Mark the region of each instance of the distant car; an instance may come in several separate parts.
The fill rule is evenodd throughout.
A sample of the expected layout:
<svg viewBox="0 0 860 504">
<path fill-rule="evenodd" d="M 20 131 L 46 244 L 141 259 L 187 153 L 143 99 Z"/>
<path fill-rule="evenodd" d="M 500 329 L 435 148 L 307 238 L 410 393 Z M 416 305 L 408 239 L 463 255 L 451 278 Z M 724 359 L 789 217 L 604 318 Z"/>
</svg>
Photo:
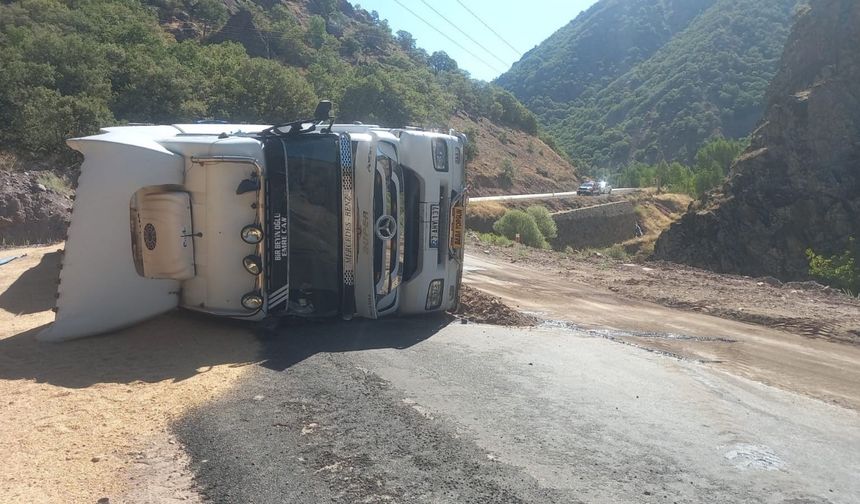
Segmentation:
<svg viewBox="0 0 860 504">
<path fill-rule="evenodd" d="M 599 189 L 599 193 L 602 194 L 611 194 L 612 190 L 612 186 L 607 183 L 609 182 L 603 181 L 602 181 L 598 183 Z"/>
<path fill-rule="evenodd" d="M 596 182 L 592 181 L 587 181 L 580 185 L 577 191 L 577 195 L 590 195 L 600 194 L 600 187 Z"/>
</svg>

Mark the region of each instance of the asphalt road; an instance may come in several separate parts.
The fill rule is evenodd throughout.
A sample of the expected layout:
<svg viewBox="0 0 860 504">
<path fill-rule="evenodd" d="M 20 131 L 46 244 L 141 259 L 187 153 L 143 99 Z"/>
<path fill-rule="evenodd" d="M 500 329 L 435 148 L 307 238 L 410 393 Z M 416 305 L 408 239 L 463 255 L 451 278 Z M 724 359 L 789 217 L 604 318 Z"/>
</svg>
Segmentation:
<svg viewBox="0 0 860 504">
<path fill-rule="evenodd" d="M 437 318 L 327 324 L 279 329 L 263 339 L 263 364 L 248 373 L 240 386 L 182 419 L 174 428 L 191 455 L 199 486 L 213 502 L 283 502 L 512 503 L 633 502 L 857 503 L 860 498 L 860 417 L 857 412 L 725 373 L 700 362 L 658 354 L 581 331 L 555 328 L 510 329 L 452 323 Z"/>
<path fill-rule="evenodd" d="M 768 327 L 720 318 L 703 313 L 681 310 L 623 297 L 611 291 L 583 281 L 572 280 L 556 273 L 470 251 L 466 256 L 464 282 L 499 297 L 511 306 L 537 314 L 540 318 L 555 321 L 559 324 L 584 329 L 596 336 L 605 337 L 653 351 L 703 363 L 715 369 L 860 411 L 860 347 L 791 333 Z"/>
<path fill-rule="evenodd" d="M 496 201 L 540 200 L 553 199 L 573 198 L 577 197 L 592 198 L 595 196 L 578 196 L 576 191 L 568 192 L 544 193 L 535 194 L 513 195 L 488 196 L 480 197 L 473 197 L 469 198 L 470 202 L 474 203 Z M 612 194 L 618 195 L 631 193 L 640 190 L 636 188 L 612 188 Z"/>
</svg>

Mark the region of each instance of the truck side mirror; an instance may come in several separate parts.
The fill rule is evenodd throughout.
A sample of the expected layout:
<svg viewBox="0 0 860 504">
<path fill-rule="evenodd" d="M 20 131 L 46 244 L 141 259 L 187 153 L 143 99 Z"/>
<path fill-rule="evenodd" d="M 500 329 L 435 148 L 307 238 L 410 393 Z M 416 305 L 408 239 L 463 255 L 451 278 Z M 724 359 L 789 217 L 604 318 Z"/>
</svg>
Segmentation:
<svg viewBox="0 0 860 504">
<path fill-rule="evenodd" d="M 323 100 L 318 103 L 314 113 L 314 118 L 316 122 L 321 122 L 329 120 L 332 108 L 332 102 L 328 100 Z"/>
</svg>

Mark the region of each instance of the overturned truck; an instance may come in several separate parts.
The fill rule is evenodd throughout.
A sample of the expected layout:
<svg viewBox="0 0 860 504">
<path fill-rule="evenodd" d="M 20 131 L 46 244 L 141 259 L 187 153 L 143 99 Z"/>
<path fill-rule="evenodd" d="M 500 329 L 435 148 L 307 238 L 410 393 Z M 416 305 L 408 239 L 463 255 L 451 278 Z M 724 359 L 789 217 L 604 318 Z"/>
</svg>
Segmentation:
<svg viewBox="0 0 860 504">
<path fill-rule="evenodd" d="M 415 314 L 454 309 L 458 303 L 463 264 L 465 187 L 464 136 L 411 129 L 390 129 L 360 124 L 342 125 L 323 119 L 318 110 L 317 118 L 280 125 L 181 124 L 165 126 L 128 126 L 107 128 L 99 135 L 69 140 L 69 145 L 84 155 L 58 286 L 55 322 L 39 334 L 41 339 L 55 341 L 103 333 L 133 324 L 178 307 L 218 316 L 257 321 L 270 316 L 373 318 L 396 314 Z"/>
</svg>

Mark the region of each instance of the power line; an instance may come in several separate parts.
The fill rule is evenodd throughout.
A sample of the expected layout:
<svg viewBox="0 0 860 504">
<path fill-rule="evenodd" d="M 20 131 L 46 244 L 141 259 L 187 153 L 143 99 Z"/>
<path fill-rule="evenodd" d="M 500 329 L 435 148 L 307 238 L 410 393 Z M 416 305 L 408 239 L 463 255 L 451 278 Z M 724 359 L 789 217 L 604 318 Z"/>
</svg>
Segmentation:
<svg viewBox="0 0 860 504">
<path fill-rule="evenodd" d="M 506 45 L 520 56 L 522 56 L 522 52 L 521 52 L 511 45 L 505 38 L 500 35 L 491 27 L 485 22 L 475 13 L 460 0 L 456 0 L 459 4 L 490 31 Z"/>
<path fill-rule="evenodd" d="M 506 62 L 501 59 L 492 51 L 491 51 L 477 41 L 451 21 L 445 16 L 437 10 L 429 3 L 425 0 L 420 1 L 454 28 L 476 45 L 482 49 L 506 67 L 510 64 Z"/>
<path fill-rule="evenodd" d="M 499 73 L 503 73 L 503 71 L 491 65 L 455 40 L 450 37 L 442 31 L 403 4 L 400 0 L 393 0 L 400 6 L 414 16 L 455 45 L 492 70 Z"/>
</svg>

